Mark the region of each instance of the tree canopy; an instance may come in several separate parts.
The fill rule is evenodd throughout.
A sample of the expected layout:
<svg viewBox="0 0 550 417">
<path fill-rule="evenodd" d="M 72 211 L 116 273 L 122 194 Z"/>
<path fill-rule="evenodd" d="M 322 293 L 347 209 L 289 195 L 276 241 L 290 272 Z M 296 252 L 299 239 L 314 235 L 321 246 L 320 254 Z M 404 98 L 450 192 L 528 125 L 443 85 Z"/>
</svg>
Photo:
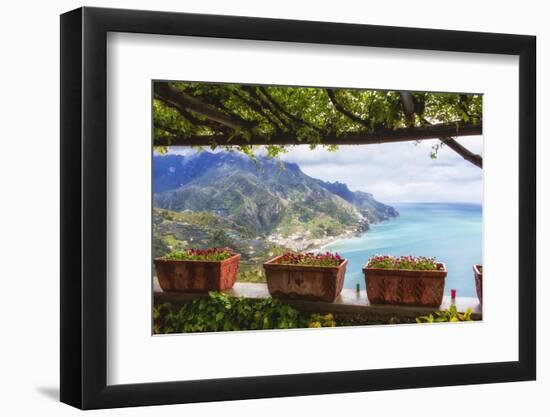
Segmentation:
<svg viewBox="0 0 550 417">
<path fill-rule="evenodd" d="M 187 145 L 216 147 L 221 146 L 236 147 L 244 153 L 251 154 L 253 145 L 265 145 L 269 156 L 276 156 L 290 145 L 307 144 L 313 147 L 321 145 L 335 149 L 338 145 L 383 143 L 437 139 L 441 141 L 433 147 L 432 157 L 436 156 L 439 148 L 444 144 L 475 165 L 482 167 L 482 157 L 471 152 L 456 141 L 453 137 L 482 134 L 482 96 L 475 94 L 440 93 L 298 87 L 231 84 L 217 84 L 193 82 L 155 82 L 153 103 L 154 145 L 158 147 Z"/>
</svg>

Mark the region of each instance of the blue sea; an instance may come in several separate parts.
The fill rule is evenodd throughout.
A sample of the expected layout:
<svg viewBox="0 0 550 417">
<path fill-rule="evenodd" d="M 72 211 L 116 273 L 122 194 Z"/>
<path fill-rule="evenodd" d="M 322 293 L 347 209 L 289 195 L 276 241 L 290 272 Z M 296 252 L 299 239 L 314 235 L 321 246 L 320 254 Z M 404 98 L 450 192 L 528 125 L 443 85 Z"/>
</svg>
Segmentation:
<svg viewBox="0 0 550 417">
<path fill-rule="evenodd" d="M 456 289 L 458 297 L 476 297 L 472 265 L 482 263 L 482 208 L 480 204 L 435 203 L 407 203 L 405 204 L 392 204 L 399 212 L 400 216 L 385 222 L 371 225 L 371 230 L 358 237 L 338 241 L 325 246 L 325 250 L 336 251 L 349 260 L 345 280 L 345 288 L 355 288 L 358 282 L 364 290 L 365 284 L 362 268 L 370 256 L 379 255 L 407 255 L 433 257 L 446 264 L 448 272 L 446 280 L 445 295 L 449 295 L 451 289 Z"/>
</svg>

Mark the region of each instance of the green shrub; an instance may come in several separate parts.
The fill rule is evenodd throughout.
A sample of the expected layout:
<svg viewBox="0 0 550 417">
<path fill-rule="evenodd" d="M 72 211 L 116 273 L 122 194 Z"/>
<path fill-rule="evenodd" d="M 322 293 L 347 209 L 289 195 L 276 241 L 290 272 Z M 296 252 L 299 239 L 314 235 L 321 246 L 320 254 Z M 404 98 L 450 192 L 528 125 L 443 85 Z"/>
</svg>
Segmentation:
<svg viewBox="0 0 550 417">
<path fill-rule="evenodd" d="M 309 319 L 308 326 L 310 328 L 332 327 L 336 327 L 336 322 L 332 314 L 329 313 L 325 315 L 316 314 L 312 314 Z"/>
<path fill-rule="evenodd" d="M 427 316 L 421 316 L 416 318 L 416 323 L 428 323 L 451 322 L 472 321 L 471 315 L 473 311 L 469 307 L 465 313 L 459 313 L 454 303 L 449 309 L 442 311 L 437 311 Z"/>
<path fill-rule="evenodd" d="M 175 333 L 208 332 L 246 330 L 281 329 L 327 327 L 335 327 L 337 324 L 332 314 L 323 315 L 302 313 L 282 301 L 273 298 L 257 299 L 231 297 L 227 294 L 216 292 L 210 292 L 208 298 L 197 298 L 179 308 L 169 303 L 154 306 L 153 315 L 154 323 L 153 330 L 154 334 Z"/>
</svg>

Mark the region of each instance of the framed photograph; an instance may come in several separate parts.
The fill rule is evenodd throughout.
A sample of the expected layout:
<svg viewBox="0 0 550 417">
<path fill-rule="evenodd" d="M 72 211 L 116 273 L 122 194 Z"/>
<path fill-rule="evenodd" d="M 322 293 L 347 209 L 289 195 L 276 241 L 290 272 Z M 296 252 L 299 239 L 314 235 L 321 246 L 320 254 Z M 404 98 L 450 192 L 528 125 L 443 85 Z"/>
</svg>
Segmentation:
<svg viewBox="0 0 550 417">
<path fill-rule="evenodd" d="M 536 336 L 535 37 L 516 35 L 84 7 L 61 15 L 61 401 L 82 409 L 182 403 L 533 380 L 536 376 Z"/>
</svg>

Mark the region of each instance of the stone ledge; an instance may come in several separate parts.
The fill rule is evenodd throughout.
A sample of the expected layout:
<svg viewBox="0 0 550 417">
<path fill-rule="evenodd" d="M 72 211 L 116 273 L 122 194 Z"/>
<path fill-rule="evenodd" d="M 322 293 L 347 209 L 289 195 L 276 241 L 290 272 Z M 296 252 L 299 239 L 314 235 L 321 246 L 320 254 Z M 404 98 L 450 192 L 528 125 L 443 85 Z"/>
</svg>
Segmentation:
<svg viewBox="0 0 550 417">
<path fill-rule="evenodd" d="M 359 293 L 351 289 L 344 289 L 337 299 L 333 302 L 312 301 L 285 299 L 284 301 L 300 310 L 322 313 L 362 314 L 383 317 L 407 317 L 412 318 L 431 313 L 437 309 L 412 306 L 380 305 L 373 305 L 369 303 L 365 289 Z M 266 283 L 245 283 L 237 282 L 232 289 L 223 292 L 234 297 L 257 298 L 270 298 Z M 195 298 L 208 296 L 206 294 L 167 292 L 163 292 L 155 277 L 154 282 L 154 296 L 155 302 L 170 302 L 174 304 L 183 304 Z M 459 312 L 464 312 L 470 307 L 473 311 L 473 318 L 479 321 L 482 317 L 482 308 L 477 298 L 463 297 L 457 297 L 454 303 Z M 446 295 L 439 310 L 446 310 L 452 303 L 451 298 Z"/>
</svg>

